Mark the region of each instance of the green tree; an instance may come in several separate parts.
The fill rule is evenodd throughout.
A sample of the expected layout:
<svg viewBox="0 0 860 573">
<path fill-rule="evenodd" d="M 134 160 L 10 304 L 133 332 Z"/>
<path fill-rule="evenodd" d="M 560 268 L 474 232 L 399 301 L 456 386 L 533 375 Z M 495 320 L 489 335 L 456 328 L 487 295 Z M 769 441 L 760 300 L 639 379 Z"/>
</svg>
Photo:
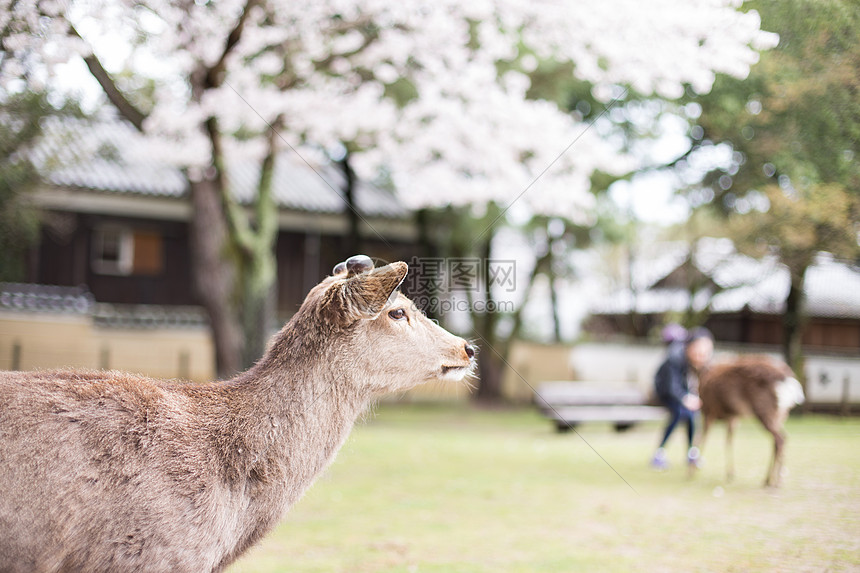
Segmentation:
<svg viewBox="0 0 860 573">
<path fill-rule="evenodd" d="M 13 282 L 25 280 L 27 252 L 38 241 L 39 227 L 38 211 L 29 200 L 28 193 L 40 182 L 40 173 L 32 158 L 32 150 L 37 146 L 42 135 L 43 119 L 52 115 L 80 113 L 73 101 L 64 103 L 58 108 L 50 104 L 44 93 L 23 92 L 0 97 L 0 281 Z M 45 157 L 42 161 L 49 162 L 51 158 Z"/>
<path fill-rule="evenodd" d="M 860 230 L 860 167 L 857 160 L 860 129 L 860 13 L 855 0 L 763 0 L 744 4 L 761 12 L 762 28 L 780 34 L 779 47 L 764 53 L 746 81 L 720 76 L 710 94 L 696 99 L 703 110 L 691 132 L 695 140 L 691 155 L 714 143 L 728 143 L 733 150 L 732 162 L 708 174 L 704 182 L 707 192 L 695 188 L 689 195 L 694 206 L 714 211 L 727 219 L 725 230 L 741 250 L 753 254 L 771 254 L 777 256 L 790 272 L 791 280 L 782 321 L 784 330 L 782 347 L 785 358 L 798 374 L 803 373 L 801 347 L 805 317 L 803 295 L 804 277 L 817 252 L 828 251 L 839 257 L 854 259 L 859 256 L 858 237 Z"/>
</svg>

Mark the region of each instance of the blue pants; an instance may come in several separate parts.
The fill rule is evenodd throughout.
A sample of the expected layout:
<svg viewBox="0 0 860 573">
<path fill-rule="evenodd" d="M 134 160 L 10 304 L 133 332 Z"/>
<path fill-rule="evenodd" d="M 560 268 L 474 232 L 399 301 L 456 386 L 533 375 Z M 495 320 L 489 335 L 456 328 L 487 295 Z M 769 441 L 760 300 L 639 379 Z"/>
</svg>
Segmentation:
<svg viewBox="0 0 860 573">
<path fill-rule="evenodd" d="M 680 402 L 674 401 L 667 406 L 671 414 L 671 418 L 666 428 L 660 447 L 663 448 L 680 420 L 686 421 L 688 433 L 688 447 L 692 447 L 695 430 L 695 412 L 688 409 Z"/>
</svg>

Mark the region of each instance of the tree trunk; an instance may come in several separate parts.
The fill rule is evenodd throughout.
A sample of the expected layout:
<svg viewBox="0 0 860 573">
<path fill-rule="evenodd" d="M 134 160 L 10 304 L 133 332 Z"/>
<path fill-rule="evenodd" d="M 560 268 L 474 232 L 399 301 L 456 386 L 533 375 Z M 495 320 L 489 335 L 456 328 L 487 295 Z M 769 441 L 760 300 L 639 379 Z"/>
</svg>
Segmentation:
<svg viewBox="0 0 860 573">
<path fill-rule="evenodd" d="M 527 282 L 520 306 L 517 308 L 512 317 L 513 323 L 510 334 L 507 341 L 503 345 L 502 355 L 505 360 L 509 359 L 511 348 L 514 341 L 517 338 L 522 327 L 522 319 L 524 310 L 528 301 L 535 282 L 538 276 L 550 262 L 552 258 L 551 249 L 537 259 Z"/>
<path fill-rule="evenodd" d="M 477 403 L 488 405 L 497 404 L 502 402 L 502 377 L 505 366 L 499 355 L 494 348 L 485 348 L 479 356 L 478 366 L 479 380 L 478 388 L 474 398 Z"/>
<path fill-rule="evenodd" d="M 473 321 L 478 335 L 486 346 L 479 356 L 479 380 L 475 400 L 487 404 L 501 402 L 503 398 L 502 393 L 502 377 L 504 369 L 504 365 L 496 334 L 497 315 L 494 309 L 489 268 L 489 264 L 491 260 L 491 247 L 494 231 L 492 228 L 487 231 L 481 244 L 479 253 L 484 273 L 483 282 L 485 290 L 484 309 L 481 313 L 472 310 Z"/>
<path fill-rule="evenodd" d="M 245 341 L 242 356 L 242 368 L 249 368 L 264 354 L 268 340 L 274 329 L 277 311 L 276 284 L 276 258 L 272 247 L 261 246 L 244 257 L 242 284 L 242 324 Z"/>
<path fill-rule="evenodd" d="M 427 208 L 415 211 L 415 222 L 418 233 L 418 245 L 421 257 L 427 260 L 436 259 L 440 257 L 439 247 L 431 232 L 431 223 L 432 214 Z M 411 296 L 419 296 L 425 300 L 430 301 L 438 298 L 440 294 L 436 288 L 436 281 L 426 279 L 430 277 L 421 277 L 410 284 L 421 285 L 419 292 L 407 293 Z M 440 317 L 438 305 L 426 304 L 424 310 L 428 318 L 436 320 Z M 421 265 L 416 269 L 409 271 L 417 273 L 421 271 Z"/>
<path fill-rule="evenodd" d="M 272 188 L 278 137 L 275 128 L 270 128 L 268 135 L 268 152 L 262 163 L 256 198 L 253 205 L 253 225 L 249 222 L 246 212 L 235 201 L 227 189 L 222 189 L 222 198 L 228 217 L 230 238 L 239 254 L 239 266 L 241 274 L 241 313 L 244 342 L 242 357 L 243 369 L 252 366 L 263 354 L 270 335 L 275 326 L 277 306 L 276 284 L 277 278 L 277 259 L 275 251 L 278 233 L 278 207 L 273 195 Z"/>
<path fill-rule="evenodd" d="M 230 252 L 229 230 L 223 198 L 226 193 L 226 182 L 223 171 L 223 157 L 215 118 L 209 118 L 203 123 L 212 143 L 212 166 L 201 180 L 188 180 L 191 208 L 189 227 L 189 241 L 192 288 L 208 315 L 214 348 L 216 372 L 219 378 L 231 377 L 241 369 L 244 344 L 236 299 L 239 294 L 236 279 L 237 274 L 235 253 Z M 255 2 L 249 0 L 234 28 L 227 37 L 222 53 L 212 68 L 200 66 L 189 76 L 192 101 L 200 102 L 206 90 L 219 87 L 223 81 L 224 63 L 232 50 L 239 42 L 251 8 Z M 83 58 L 91 73 L 101 86 L 109 100 L 121 115 L 142 132 L 146 115 L 134 106 L 117 87 L 112 78 L 95 55 L 91 54 Z M 70 26 L 70 34 L 80 38 L 76 30 Z"/>
<path fill-rule="evenodd" d="M 631 295 L 631 307 L 628 314 L 629 332 L 633 337 L 638 338 L 644 336 L 644 329 L 642 325 L 642 318 L 638 311 L 638 288 L 635 281 L 634 272 L 635 254 L 632 239 L 627 248 L 627 273 L 628 285 Z"/>
<path fill-rule="evenodd" d="M 361 218 L 355 195 L 356 188 L 356 179 L 355 174 L 350 164 L 350 153 L 346 151 L 343 158 L 338 162 L 342 170 L 344 177 L 344 186 L 342 190 L 347 207 L 346 213 L 348 221 L 348 229 L 346 250 L 343 254 L 345 258 L 354 254 L 360 254 L 362 250 L 360 231 L 360 222 Z"/>
<path fill-rule="evenodd" d="M 782 352 L 786 362 L 792 369 L 806 391 L 806 383 L 804 371 L 804 362 L 802 348 L 802 342 L 805 326 L 805 308 L 804 285 L 806 269 L 806 264 L 799 269 L 790 269 L 791 282 L 784 312 L 782 317 L 783 333 Z"/>
<path fill-rule="evenodd" d="M 483 386 L 479 385 L 476 400 L 489 403 L 502 401 L 503 397 L 503 388 L 502 384 L 504 371 L 511 354 L 512 347 L 522 327 L 522 315 L 537 277 L 541 274 L 546 274 L 552 283 L 552 273 L 551 268 L 553 255 L 550 247 L 544 254 L 537 259 L 527 282 L 522 302 L 513 315 L 513 324 L 508 338 L 504 341 L 499 341 L 495 348 L 488 349 L 480 354 L 479 371 L 481 382 L 489 380 L 488 388 L 484 389 L 484 396 L 480 395 Z M 557 305 L 553 301 L 553 314 L 557 316 Z M 556 335 L 560 338 L 558 321 L 556 319 Z M 486 353 L 493 355 L 485 359 Z"/>
<path fill-rule="evenodd" d="M 217 377 L 224 378 L 232 376 L 241 369 L 242 337 L 238 319 L 238 314 L 234 304 L 236 292 L 235 271 L 227 255 L 227 230 L 219 191 L 215 180 L 190 181 L 191 218 L 190 223 L 190 244 L 193 287 L 209 317 L 215 353 Z"/>
<path fill-rule="evenodd" d="M 552 267 L 552 260 L 550 256 L 550 260 L 547 266 L 546 275 L 549 283 L 551 302 L 551 307 L 553 322 L 553 342 L 560 343 L 562 339 L 561 328 L 561 319 L 559 311 L 559 307 L 558 294 L 556 286 L 555 273 Z"/>
</svg>

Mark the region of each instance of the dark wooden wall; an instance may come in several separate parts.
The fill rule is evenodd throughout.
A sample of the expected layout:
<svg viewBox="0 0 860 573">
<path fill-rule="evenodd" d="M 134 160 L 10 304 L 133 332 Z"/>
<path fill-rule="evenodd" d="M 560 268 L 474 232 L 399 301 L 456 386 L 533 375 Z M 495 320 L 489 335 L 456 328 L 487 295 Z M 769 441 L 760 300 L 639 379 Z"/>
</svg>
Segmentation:
<svg viewBox="0 0 860 573">
<path fill-rule="evenodd" d="M 86 285 L 98 302 L 138 304 L 186 305 L 195 303 L 191 288 L 187 227 L 186 223 L 85 214 L 59 214 L 54 216 L 62 219 L 62 223 L 53 223 L 49 214 L 42 230 L 40 243 L 29 272 L 31 282 L 54 285 L 71 286 Z M 152 233 L 161 237 L 162 262 L 160 271 L 141 274 L 117 275 L 97 272 L 92 265 L 93 237 L 96 229 L 109 224 L 121 225 L 134 231 Z"/>
<path fill-rule="evenodd" d="M 39 245 L 30 259 L 28 280 L 34 283 L 65 286 L 86 285 L 98 302 L 129 304 L 189 305 L 197 304 L 192 288 L 188 242 L 188 227 L 185 222 L 86 214 L 46 213 Z M 280 233 L 276 245 L 278 268 L 278 312 L 288 318 L 297 310 L 309 290 L 331 272 L 335 264 L 357 252 L 344 236 L 285 231 Z M 136 232 L 154 234 L 161 237 L 162 263 L 160 271 L 125 275 L 106 274 L 95 269 L 92 262 L 94 234 L 106 225 L 119 225 Z M 416 246 L 408 242 L 367 238 L 361 248 L 364 253 L 381 261 L 406 260 L 416 254 Z"/>
</svg>

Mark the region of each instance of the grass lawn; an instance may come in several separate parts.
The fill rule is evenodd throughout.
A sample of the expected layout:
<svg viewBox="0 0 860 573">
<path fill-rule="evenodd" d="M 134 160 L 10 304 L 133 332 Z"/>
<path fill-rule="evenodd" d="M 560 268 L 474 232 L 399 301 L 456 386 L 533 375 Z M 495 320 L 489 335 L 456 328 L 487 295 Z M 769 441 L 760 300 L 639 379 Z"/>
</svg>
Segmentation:
<svg viewBox="0 0 860 573">
<path fill-rule="evenodd" d="M 787 470 L 781 490 L 765 490 L 762 486 L 773 444 L 755 420 L 742 421 L 735 443 L 737 476 L 733 484 L 724 484 L 724 427 L 716 426 L 704 451 L 706 465 L 695 480 L 687 480 L 681 430 L 673 435 L 668 452 L 674 464 L 666 473 L 655 473 L 646 466 L 660 431 L 658 425 L 643 425 L 620 435 L 602 423 L 582 426 L 577 434 L 559 435 L 531 409 L 490 412 L 463 407 L 386 405 L 358 424 L 334 463 L 272 534 L 230 569 L 230 573 L 271 572 L 505 572 L 614 571 L 860 571 L 860 420 L 810 416 L 788 420 Z"/>
</svg>

